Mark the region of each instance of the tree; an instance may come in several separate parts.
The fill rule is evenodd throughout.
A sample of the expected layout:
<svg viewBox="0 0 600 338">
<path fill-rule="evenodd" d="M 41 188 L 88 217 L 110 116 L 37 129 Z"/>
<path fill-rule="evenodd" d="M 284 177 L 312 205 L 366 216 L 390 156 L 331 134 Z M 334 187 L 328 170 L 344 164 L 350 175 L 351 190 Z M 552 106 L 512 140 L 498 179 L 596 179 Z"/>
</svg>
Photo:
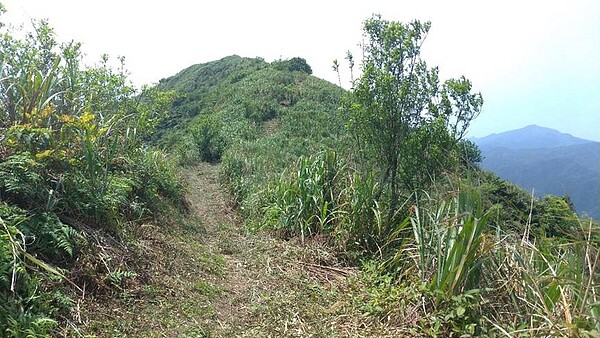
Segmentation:
<svg viewBox="0 0 600 338">
<path fill-rule="evenodd" d="M 288 60 L 278 60 L 273 62 L 274 68 L 284 71 L 298 71 L 303 72 L 307 74 L 312 74 L 312 70 L 304 58 L 294 57 Z"/>
<path fill-rule="evenodd" d="M 304 58 L 296 57 L 289 59 L 289 70 L 292 71 L 299 71 L 304 72 L 308 74 L 312 74 L 312 70 Z"/>
<path fill-rule="evenodd" d="M 350 114 L 350 127 L 358 142 L 362 154 L 369 158 L 380 174 L 381 186 L 390 196 L 390 213 L 394 212 L 398 204 L 400 188 L 413 190 L 425 187 L 431 179 L 457 161 L 457 145 L 465 133 L 470 121 L 479 114 L 483 101 L 480 93 L 471 94 L 471 82 L 465 78 L 451 79 L 440 85 L 437 68 L 430 68 L 420 57 L 421 47 L 430 28 L 430 23 L 415 21 L 405 24 L 399 22 L 387 21 L 376 15 L 364 22 L 365 44 L 363 48 L 362 74 L 353 84 L 353 90 L 346 96 L 344 105 Z"/>
<path fill-rule="evenodd" d="M 464 166 L 474 166 L 483 161 L 483 156 L 480 150 L 477 145 L 473 142 L 469 140 L 461 140 L 459 143 L 459 148 L 460 160 Z"/>
</svg>

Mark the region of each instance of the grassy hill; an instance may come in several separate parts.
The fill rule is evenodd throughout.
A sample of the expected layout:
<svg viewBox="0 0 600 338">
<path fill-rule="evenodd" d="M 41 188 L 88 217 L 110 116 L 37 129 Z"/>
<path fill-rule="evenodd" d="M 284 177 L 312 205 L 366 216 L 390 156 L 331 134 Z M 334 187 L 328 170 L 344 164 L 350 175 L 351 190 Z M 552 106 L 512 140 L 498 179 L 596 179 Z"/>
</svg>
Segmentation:
<svg viewBox="0 0 600 338">
<path fill-rule="evenodd" d="M 340 148 L 346 140 L 345 121 L 338 110 L 343 91 L 339 87 L 302 71 L 292 69 L 285 59 L 269 64 L 260 59 L 250 59 L 237 56 L 229 56 L 218 61 L 192 66 L 174 76 L 160 82 L 158 86 L 161 90 L 175 90 L 178 96 L 169 113 L 169 117 L 159 130 L 159 143 L 177 155 L 181 163 L 192 163 L 199 160 L 215 161 L 222 160 L 228 185 L 239 204 L 250 203 L 250 195 L 260 190 L 260 186 L 290 167 L 300 156 L 313 154 L 326 149 Z M 252 209 L 243 205 L 242 210 Z"/>
<path fill-rule="evenodd" d="M 478 287 L 494 289 L 492 293 L 465 298 L 455 298 L 459 303 L 440 303 L 427 291 L 422 295 L 432 301 L 423 315 L 430 319 L 440 311 L 450 318 L 442 324 L 442 332 L 449 333 L 459 318 L 472 324 L 456 329 L 463 333 L 469 327 L 477 327 L 480 332 L 495 331 L 489 324 L 472 320 L 505 302 L 512 302 L 507 286 L 518 288 L 530 278 L 540 278 L 544 274 L 531 275 L 533 266 L 543 261 L 545 255 L 558 255 L 548 247 L 534 254 L 531 247 L 518 245 L 523 238 L 551 238 L 559 241 L 582 236 L 579 231 L 585 227 L 574 215 L 568 200 L 553 196 L 532 200 L 527 192 L 489 173 L 463 168 L 436 183 L 419 199 L 406 192 L 407 209 L 403 211 L 406 222 L 410 219 L 414 231 L 439 231 L 425 243 L 414 243 L 406 227 L 408 223 L 399 221 L 388 227 L 382 227 L 384 200 L 376 201 L 377 189 L 372 176 L 361 174 L 354 154 L 359 149 L 345 126 L 349 118 L 339 108 L 344 91 L 336 86 L 314 77 L 306 72 L 287 69 L 283 60 L 269 64 L 261 60 L 230 56 L 219 61 L 193 66 L 159 83 L 160 89 L 177 91 L 178 97 L 158 142 L 175 152 L 180 163 L 194 163 L 199 160 L 221 162 L 221 176 L 249 228 L 271 230 L 285 238 L 300 238 L 302 242 L 326 236 L 330 252 L 349 265 L 375 261 L 382 276 L 393 276 L 389 292 L 406 292 L 421 283 L 402 273 L 402 269 L 415 269 L 414 264 L 436 264 L 437 260 L 427 253 L 436 254 L 451 248 L 440 243 L 453 238 L 444 224 L 444 217 L 462 217 L 445 208 L 478 202 L 485 209 L 486 229 L 490 245 L 500 251 L 481 251 L 481 264 L 489 268 Z M 511 261 L 519 265 L 525 275 L 515 280 L 499 266 Z M 535 312 L 543 316 L 554 316 L 537 306 L 519 310 L 521 320 Z M 391 298 L 386 298 L 380 309 L 369 313 L 377 315 L 390 311 L 388 306 L 400 306 Z M 450 314 L 454 306 L 469 307 L 472 317 Z M 542 297 L 547 291 L 544 286 L 526 297 Z M 406 255 L 405 249 L 423 251 L 417 256 Z M 539 332 L 547 332 L 540 323 L 531 325 Z M 475 299 L 485 299 L 495 306 L 484 306 Z M 452 189 L 459 189 L 467 194 L 452 195 Z M 422 216 L 411 214 L 418 207 Z M 375 292 L 372 287 L 358 292 Z M 218 73 L 204 76 L 211 69 Z M 561 257 L 555 264 L 565 264 Z"/>
<path fill-rule="evenodd" d="M 272 62 L 235 56 L 192 66 L 140 93 L 127 85 L 126 76 L 107 67 L 80 68 L 81 55 L 76 44 L 56 45 L 48 27 L 37 32 L 39 41 L 17 40 L 3 34 L 3 43 L 10 47 L 1 55 L 0 88 L 0 184 L 0 331 L 8 337 L 85 336 L 280 336 L 596 336 L 600 330 L 598 267 L 598 225 L 576 217 L 568 199 L 550 195 L 538 200 L 509 182 L 472 166 L 478 152 L 453 138 L 464 124 L 448 127 L 453 113 L 467 114 L 482 103 L 479 95 L 469 95 L 472 86 L 466 79 L 452 80 L 437 88 L 437 71 L 420 62 L 415 69 L 428 78 L 404 84 L 424 86 L 399 91 L 416 95 L 425 115 L 413 114 L 409 123 L 399 125 L 405 134 L 400 167 L 382 167 L 377 149 L 397 150 L 387 144 L 365 147 L 365 136 L 377 137 L 381 129 L 398 120 L 378 107 L 395 107 L 396 101 L 384 90 L 364 101 L 332 84 L 311 75 L 311 67 L 300 57 Z M 428 31 L 429 24 L 404 25 L 371 18 L 373 32 L 392 27 L 380 37 L 393 40 L 398 32 Z M 370 74 L 387 85 L 394 85 L 372 65 Z M 396 174 L 411 175 L 419 185 L 397 179 Z M 442 95 L 444 100 L 428 102 L 429 95 Z M 363 95 L 372 88 L 358 81 Z M 391 44 L 402 55 L 402 44 Z M 407 34 L 408 42 L 421 34 Z"/>
</svg>

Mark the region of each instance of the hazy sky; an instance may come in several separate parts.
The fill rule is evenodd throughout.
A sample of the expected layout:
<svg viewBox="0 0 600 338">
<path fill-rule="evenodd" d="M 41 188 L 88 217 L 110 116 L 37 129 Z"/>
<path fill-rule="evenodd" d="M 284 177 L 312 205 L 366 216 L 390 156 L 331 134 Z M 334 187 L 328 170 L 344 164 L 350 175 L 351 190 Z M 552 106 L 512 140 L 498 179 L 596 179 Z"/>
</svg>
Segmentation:
<svg viewBox="0 0 600 338">
<path fill-rule="evenodd" d="M 79 40 L 90 60 L 97 60 L 104 52 L 114 57 L 124 55 L 133 82 L 138 85 L 154 83 L 193 64 L 211 61 L 233 54 L 249 57 L 261 56 L 268 61 L 280 58 L 303 57 L 309 62 L 316 76 L 337 83 L 337 76 L 331 69 L 333 59 L 343 60 L 346 50 L 356 50 L 362 39 L 361 27 L 363 21 L 374 13 L 381 13 L 384 19 L 404 21 L 415 19 L 432 22 L 432 27 L 424 46 L 423 56 L 430 66 L 439 66 L 442 78 L 465 76 L 472 80 L 475 90 L 482 92 L 485 101 L 482 114 L 472 125 L 470 136 L 481 136 L 535 124 L 556 129 L 580 137 L 600 141 L 600 0 L 543 1 L 519 0 L 487 1 L 403 1 L 348 1 L 326 0 L 291 1 L 239 0 L 201 1 L 177 0 L 163 1 L 105 0 L 101 1 L 65 0 L 0 0 L 8 10 L 3 22 L 28 22 L 30 18 L 47 18 L 55 29 L 60 41 Z"/>
</svg>

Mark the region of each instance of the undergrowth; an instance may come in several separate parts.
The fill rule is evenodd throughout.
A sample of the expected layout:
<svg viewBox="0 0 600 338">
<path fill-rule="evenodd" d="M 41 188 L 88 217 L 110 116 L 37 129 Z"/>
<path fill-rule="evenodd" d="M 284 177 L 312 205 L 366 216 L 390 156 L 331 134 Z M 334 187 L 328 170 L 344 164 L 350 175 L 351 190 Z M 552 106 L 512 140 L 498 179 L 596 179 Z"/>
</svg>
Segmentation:
<svg viewBox="0 0 600 338">
<path fill-rule="evenodd" d="M 529 337 L 534 336 L 595 337 L 600 335 L 599 262 L 598 224 L 576 217 L 566 197 L 547 196 L 540 200 L 476 167 L 478 152 L 459 140 L 469 123 L 449 127 L 454 101 L 471 90 L 468 80 L 449 81 L 437 88 L 437 69 L 427 73 L 427 81 L 416 81 L 438 96 L 429 101 L 420 96 L 420 107 L 436 117 L 428 119 L 418 113 L 411 118 L 423 129 L 381 122 L 384 117 L 395 123 L 397 117 L 384 109 L 377 120 L 368 108 L 378 108 L 380 95 L 351 99 L 353 94 L 312 76 L 310 66 L 301 58 L 272 62 L 234 56 L 206 64 L 193 66 L 151 88 L 131 88 L 124 72 L 109 68 L 107 56 L 94 66 L 83 66 L 79 43 L 58 44 L 51 28 L 42 20 L 21 40 L 9 28 L 2 29 L 0 59 L 0 331 L 6 337 L 39 337 L 78 334 L 75 309 L 85 293 L 127 304 L 135 301 L 134 289 L 150 299 L 161 292 L 148 282 L 156 253 L 147 246 L 164 245 L 179 265 L 163 262 L 160 272 L 173 268 L 183 275 L 197 270 L 213 279 L 226 278 L 233 261 L 222 257 L 240 252 L 255 255 L 251 243 L 241 249 L 229 238 L 221 238 L 219 255 L 205 255 L 195 239 L 181 235 L 187 251 L 179 252 L 176 243 L 136 240 L 159 223 L 185 233 L 185 220 L 177 218 L 186 207 L 175 165 L 192 165 L 200 161 L 221 162 L 221 179 L 251 232 L 268 231 L 286 241 L 284 245 L 267 241 L 270 249 L 295 243 L 303 250 L 318 242 L 318 258 L 307 262 L 298 257 L 276 257 L 277 268 L 272 268 L 270 255 L 265 258 L 270 285 L 257 287 L 263 298 L 249 300 L 248 314 L 283 325 L 268 324 L 269 332 L 300 335 L 311 331 L 334 336 L 345 323 L 348 335 L 391 327 L 396 335 L 444 337 L 475 336 Z M 224 291 L 210 281 L 187 278 L 185 287 L 208 303 L 201 309 L 193 302 L 185 302 L 183 313 L 204 318 L 214 316 L 212 304 Z M 369 147 L 364 144 L 367 135 L 377 141 L 381 130 L 365 129 L 372 125 L 388 127 L 392 124 L 407 135 L 395 148 L 385 140 Z M 466 96 L 462 104 L 480 109 L 481 96 Z M 284 268 L 305 279 L 292 283 Z M 207 336 L 203 325 L 185 332 Z M 303 321 L 295 306 L 309 308 Z M 277 285 L 294 285 L 293 292 L 277 289 Z M 169 150 L 168 154 L 148 145 L 148 141 Z M 329 326 L 317 327 L 322 314 Z M 243 272 L 249 277 L 258 272 L 248 268 Z M 381 159 L 378 148 L 391 152 Z M 291 334 L 286 328 L 289 323 L 298 329 Z M 170 304 L 162 310 L 171 311 L 179 304 Z M 332 283 L 328 278 L 344 279 L 344 283 Z M 127 320 L 116 327 L 136 324 Z M 373 88 L 362 86 L 365 95 Z M 396 153 L 402 143 L 404 153 Z"/>
<path fill-rule="evenodd" d="M 138 91 L 129 85 L 124 70 L 116 71 L 108 66 L 108 57 L 104 55 L 98 65 L 83 67 L 80 44 L 74 42 L 63 44 L 57 42 L 53 31 L 45 21 L 34 21 L 32 32 L 12 31 L 11 27 L 3 27 L 0 36 L 2 47 L 0 54 L 0 227 L 0 335 L 11 337 L 42 337 L 63 334 L 76 298 L 102 290 L 117 290 L 137 275 L 135 264 L 125 258 L 136 254 L 129 248 L 126 236 L 139 225 L 161 218 L 160 211 L 180 204 L 182 188 L 164 152 L 147 147 L 143 141 L 162 119 L 174 95 L 147 88 Z"/>
</svg>

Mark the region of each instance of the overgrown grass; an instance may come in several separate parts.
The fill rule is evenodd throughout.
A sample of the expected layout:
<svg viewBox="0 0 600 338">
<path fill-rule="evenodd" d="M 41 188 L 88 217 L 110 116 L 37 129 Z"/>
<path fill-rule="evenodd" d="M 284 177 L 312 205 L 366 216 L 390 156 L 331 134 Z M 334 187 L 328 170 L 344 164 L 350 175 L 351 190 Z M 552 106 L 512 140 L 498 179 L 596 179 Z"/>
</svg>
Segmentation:
<svg viewBox="0 0 600 338">
<path fill-rule="evenodd" d="M 42 21 L 33 23 L 33 29 L 23 40 L 12 35 L 16 33 L 5 27 L 0 33 L 3 48 L 0 54 L 0 263 L 2 267 L 0 271 L 0 336 L 33 337 L 59 334 L 59 321 L 65 318 L 73 302 L 66 295 L 75 295 L 98 290 L 97 286 L 116 290 L 137 275 L 133 266 L 127 268 L 125 256 L 132 254 L 124 238 L 137 225 L 160 218 L 160 210 L 180 204 L 182 187 L 175 175 L 174 167 L 162 152 L 145 146 L 144 140 L 154 129 L 164 115 L 174 95 L 147 88 L 138 91 L 129 85 L 124 71 L 116 71 L 108 66 L 108 57 L 103 57 L 98 65 L 83 67 L 80 47 L 78 43 L 59 44 L 48 24 Z"/>
<path fill-rule="evenodd" d="M 352 303 L 353 310 L 384 318 L 395 318 L 405 334 L 433 336 L 488 335 L 523 336 L 596 334 L 598 278 L 597 269 L 597 224 L 578 221 L 565 198 L 553 197 L 537 200 L 511 184 L 467 164 L 449 169 L 425 190 L 402 191 L 401 203 L 391 210 L 390 200 L 376 171 L 369 170 L 370 161 L 353 154 L 358 150 L 345 128 L 347 117 L 337 108 L 343 91 L 300 72 L 284 72 L 258 60 L 245 60 L 245 65 L 232 65 L 233 58 L 227 58 L 225 63 L 201 65 L 198 69 L 219 68 L 222 79 L 202 88 L 205 95 L 198 96 L 201 104 L 189 121 L 189 135 L 180 150 L 181 157 L 190 161 L 222 159 L 223 182 L 232 194 L 249 227 L 274 231 L 287 240 L 297 235 L 301 243 L 324 238 L 333 252 L 346 263 L 362 266 L 371 285 L 362 285 L 354 296 L 367 304 Z M 177 76 L 166 81 L 177 87 Z M 187 102 L 192 105 L 191 93 L 185 93 Z"/>
<path fill-rule="evenodd" d="M 598 254 L 597 226 L 591 223 L 560 238 L 547 237 L 540 230 L 532 237 L 531 232 L 519 233 L 488 224 L 490 212 L 484 209 L 484 191 L 472 181 L 452 179 L 451 183 L 437 184 L 428 192 L 415 193 L 406 197 L 404 221 L 386 225 L 385 204 L 375 198 L 376 184 L 363 189 L 368 180 L 359 182 L 345 164 L 331 153 L 324 153 L 308 158 L 301 158 L 293 169 L 284 173 L 279 181 L 265 191 L 267 204 L 263 225 L 275 229 L 283 229 L 288 237 L 294 233 L 302 238 L 324 234 L 333 238 L 343 254 L 359 251 L 363 260 L 373 261 L 385 287 L 377 284 L 366 289 L 367 294 L 374 292 L 384 298 L 364 308 L 365 312 L 380 315 L 403 310 L 392 306 L 418 306 L 414 303 L 398 305 L 400 294 L 408 293 L 420 295 L 422 314 L 425 321 L 419 321 L 420 329 L 412 328 L 412 333 L 446 336 L 450 335 L 569 336 L 593 335 L 598 333 Z M 525 224 L 519 228 L 527 229 L 532 224 Z M 366 213 L 364 205 L 370 206 Z"/>
</svg>

